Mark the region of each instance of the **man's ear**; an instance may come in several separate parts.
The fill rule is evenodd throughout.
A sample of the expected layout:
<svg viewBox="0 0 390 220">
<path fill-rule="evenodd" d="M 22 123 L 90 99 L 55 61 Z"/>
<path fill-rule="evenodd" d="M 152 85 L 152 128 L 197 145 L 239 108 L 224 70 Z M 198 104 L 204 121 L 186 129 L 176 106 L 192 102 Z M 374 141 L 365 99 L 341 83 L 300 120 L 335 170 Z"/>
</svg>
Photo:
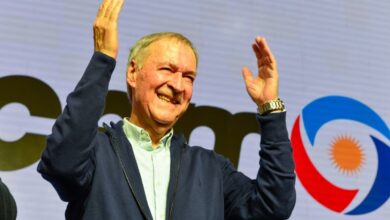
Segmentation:
<svg viewBox="0 0 390 220">
<path fill-rule="evenodd" d="M 128 66 L 127 71 L 127 78 L 126 76 L 127 83 L 128 85 L 134 88 L 135 86 L 136 77 L 137 69 L 137 65 L 134 59 L 132 60 L 131 60 Z"/>
</svg>

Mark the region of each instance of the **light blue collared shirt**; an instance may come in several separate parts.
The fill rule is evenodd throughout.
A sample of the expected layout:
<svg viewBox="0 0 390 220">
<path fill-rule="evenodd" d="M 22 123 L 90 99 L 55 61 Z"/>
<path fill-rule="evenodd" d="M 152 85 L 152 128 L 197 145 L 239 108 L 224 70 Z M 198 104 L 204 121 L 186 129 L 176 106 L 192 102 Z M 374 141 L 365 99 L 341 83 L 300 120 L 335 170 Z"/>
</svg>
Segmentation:
<svg viewBox="0 0 390 220">
<path fill-rule="evenodd" d="M 123 128 L 124 132 L 132 146 L 135 157 L 141 177 L 149 208 L 154 220 L 165 220 L 166 214 L 167 193 L 170 175 L 170 162 L 171 164 L 170 151 L 171 139 L 173 135 L 173 129 L 170 130 L 160 141 L 156 149 L 152 149 L 152 142 L 148 132 L 130 122 L 127 117 L 123 119 Z"/>
</svg>

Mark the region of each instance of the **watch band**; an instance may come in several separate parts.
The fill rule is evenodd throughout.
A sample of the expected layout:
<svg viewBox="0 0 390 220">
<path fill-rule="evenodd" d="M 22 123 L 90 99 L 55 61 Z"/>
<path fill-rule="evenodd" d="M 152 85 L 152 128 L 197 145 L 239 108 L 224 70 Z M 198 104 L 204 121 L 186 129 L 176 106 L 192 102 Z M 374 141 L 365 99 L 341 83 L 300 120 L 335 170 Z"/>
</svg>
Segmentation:
<svg viewBox="0 0 390 220">
<path fill-rule="evenodd" d="M 260 108 L 258 110 L 261 115 L 274 111 L 281 110 L 279 111 L 283 111 L 285 110 L 285 106 L 283 101 L 279 98 L 277 98 L 277 99 L 269 101 L 260 106 Z"/>
</svg>

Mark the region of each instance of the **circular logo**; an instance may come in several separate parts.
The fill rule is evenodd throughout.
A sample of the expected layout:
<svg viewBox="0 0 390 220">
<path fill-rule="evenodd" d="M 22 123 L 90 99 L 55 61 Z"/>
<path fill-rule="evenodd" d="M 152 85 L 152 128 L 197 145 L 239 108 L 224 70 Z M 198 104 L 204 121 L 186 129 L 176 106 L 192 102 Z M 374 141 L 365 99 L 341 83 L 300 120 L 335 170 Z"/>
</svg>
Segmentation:
<svg viewBox="0 0 390 220">
<path fill-rule="evenodd" d="M 318 134 L 321 129 L 326 129 L 325 125 L 336 121 L 341 122 L 351 121 L 367 126 L 382 135 L 385 139 L 390 140 L 390 131 L 386 124 L 379 115 L 366 105 L 356 100 L 347 97 L 335 96 L 326 96 L 318 99 L 312 102 L 305 107 L 297 118 L 294 124 L 291 135 L 291 140 L 294 152 L 294 158 L 296 166 L 296 172 L 299 179 L 303 186 L 312 197 L 318 202 L 329 209 L 339 213 L 343 213 L 347 215 L 357 215 L 369 213 L 377 209 L 387 201 L 390 195 L 390 147 L 377 137 L 371 134 L 368 136 L 371 140 L 372 150 L 376 150 L 376 158 L 378 166 L 376 170 L 376 174 L 367 194 L 356 206 L 346 211 L 345 210 L 355 199 L 360 189 L 356 188 L 348 189 L 338 186 L 324 176 L 315 165 L 315 161 L 318 157 L 310 157 L 307 151 L 310 148 L 318 148 L 323 147 L 315 145 Z M 359 143 L 355 138 L 345 135 L 341 135 L 334 139 L 330 146 L 329 155 L 331 155 L 332 163 L 341 170 L 350 174 L 355 172 L 360 169 L 364 160 L 364 154 Z"/>
</svg>

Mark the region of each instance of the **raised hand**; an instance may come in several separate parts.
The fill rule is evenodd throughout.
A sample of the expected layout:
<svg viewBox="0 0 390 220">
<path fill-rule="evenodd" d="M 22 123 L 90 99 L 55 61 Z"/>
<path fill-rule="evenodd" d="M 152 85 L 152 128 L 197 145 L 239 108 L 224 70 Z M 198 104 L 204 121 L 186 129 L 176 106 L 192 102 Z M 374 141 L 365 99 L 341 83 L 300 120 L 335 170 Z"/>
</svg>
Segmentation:
<svg viewBox="0 0 390 220">
<path fill-rule="evenodd" d="M 123 5 L 124 0 L 104 0 L 100 6 L 93 26 L 94 38 L 94 46 L 95 50 L 103 53 L 115 59 L 117 58 L 118 50 L 118 36 L 117 23 L 119 14 Z"/>
<path fill-rule="evenodd" d="M 253 77 L 253 75 L 249 68 L 245 67 L 241 70 L 243 75 L 246 87 L 248 93 L 252 99 L 259 107 L 268 101 L 275 100 L 278 96 L 278 74 L 276 61 L 264 37 L 257 36 L 255 41 L 252 45 L 252 47 L 257 59 L 258 73 L 256 77 Z"/>
</svg>

